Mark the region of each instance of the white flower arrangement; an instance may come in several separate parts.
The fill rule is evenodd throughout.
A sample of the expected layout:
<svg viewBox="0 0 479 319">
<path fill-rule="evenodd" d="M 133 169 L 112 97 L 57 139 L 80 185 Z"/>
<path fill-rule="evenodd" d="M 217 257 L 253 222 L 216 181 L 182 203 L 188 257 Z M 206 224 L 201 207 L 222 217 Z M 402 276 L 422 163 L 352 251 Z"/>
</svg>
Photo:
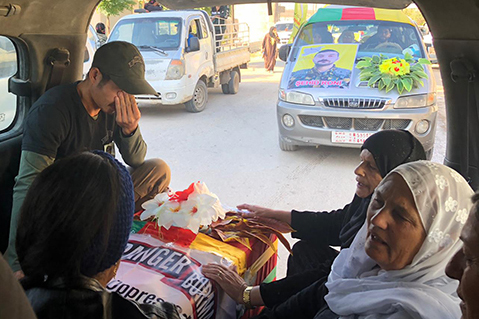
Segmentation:
<svg viewBox="0 0 479 319">
<path fill-rule="evenodd" d="M 168 229 L 172 226 L 191 230 L 193 233 L 197 234 L 201 225 L 207 226 L 221 218 L 225 217 L 226 212 L 216 195 L 210 192 L 206 185 L 200 182 L 196 182 L 191 184 L 186 190 L 173 193 L 161 193 L 155 196 L 155 198 L 142 204 L 142 208 L 145 209 L 140 216 L 140 220 L 146 220 L 152 217 L 157 221 L 158 225 Z"/>
</svg>

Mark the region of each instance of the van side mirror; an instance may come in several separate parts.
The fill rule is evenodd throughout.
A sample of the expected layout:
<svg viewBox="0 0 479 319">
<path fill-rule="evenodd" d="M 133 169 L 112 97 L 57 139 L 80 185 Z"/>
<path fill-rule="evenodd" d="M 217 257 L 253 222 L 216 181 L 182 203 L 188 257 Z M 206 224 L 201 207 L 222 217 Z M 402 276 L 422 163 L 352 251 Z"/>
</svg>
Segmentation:
<svg viewBox="0 0 479 319">
<path fill-rule="evenodd" d="M 200 49 L 200 45 L 198 37 L 192 36 L 194 37 L 190 37 L 187 41 L 188 45 L 186 49 L 185 50 L 186 52 L 190 52 L 199 51 Z"/>
<path fill-rule="evenodd" d="M 279 50 L 279 57 L 282 61 L 286 62 L 290 52 L 292 44 L 286 44 L 282 46 L 281 46 Z"/>
</svg>

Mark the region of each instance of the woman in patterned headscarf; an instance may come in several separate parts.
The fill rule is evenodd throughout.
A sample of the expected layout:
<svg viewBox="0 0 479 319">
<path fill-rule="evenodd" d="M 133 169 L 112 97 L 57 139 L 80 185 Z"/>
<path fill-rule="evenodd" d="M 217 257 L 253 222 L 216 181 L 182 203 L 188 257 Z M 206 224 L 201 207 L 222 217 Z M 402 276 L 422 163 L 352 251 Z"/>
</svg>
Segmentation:
<svg viewBox="0 0 479 319">
<path fill-rule="evenodd" d="M 277 51 L 277 45 L 280 41 L 279 37 L 277 33 L 276 27 L 272 26 L 270 29 L 269 33 L 265 35 L 262 45 L 262 49 L 265 67 L 268 72 L 274 72 L 274 67 L 276 63 Z"/>
<path fill-rule="evenodd" d="M 334 263 L 326 286 L 329 292 L 324 299 L 327 304 L 314 319 L 349 318 L 365 318 L 369 319 L 390 318 L 435 318 L 452 319 L 461 317 L 459 301 L 455 292 L 458 283 L 445 275 L 445 266 L 451 258 L 461 247 L 459 236 L 472 206 L 471 197 L 474 193 L 467 183 L 457 172 L 443 165 L 422 161 L 402 165 L 392 171 L 380 184 L 375 191 L 368 210 L 367 220 L 355 238 L 350 248 L 342 250 Z"/>
</svg>

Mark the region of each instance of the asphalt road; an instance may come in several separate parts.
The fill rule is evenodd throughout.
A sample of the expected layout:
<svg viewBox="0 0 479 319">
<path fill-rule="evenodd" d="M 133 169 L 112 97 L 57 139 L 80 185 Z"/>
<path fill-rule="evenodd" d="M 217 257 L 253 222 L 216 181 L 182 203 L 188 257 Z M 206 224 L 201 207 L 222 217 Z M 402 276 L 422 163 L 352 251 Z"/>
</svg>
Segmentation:
<svg viewBox="0 0 479 319">
<path fill-rule="evenodd" d="M 327 146 L 303 148 L 295 152 L 284 152 L 279 150 L 275 107 L 277 92 L 283 64 L 279 60 L 273 75 L 264 71 L 262 60 L 254 57 L 247 70 L 242 70 L 242 79 L 239 92 L 235 95 L 223 95 L 220 89 L 210 89 L 208 106 L 203 112 L 194 114 L 186 112 L 183 106 L 159 106 L 149 102 L 142 102 L 140 108 L 142 115 L 140 124 L 142 133 L 148 145 L 148 158 L 160 157 L 170 165 L 172 172 L 171 189 L 176 190 L 185 189 L 191 182 L 202 181 L 219 197 L 222 203 L 233 207 L 244 202 L 278 209 L 319 210 L 333 210 L 344 206 L 353 198 L 355 187 L 355 178 L 353 171 L 358 163 L 359 149 L 333 148 Z M 445 148 L 445 134 L 446 130 L 443 91 L 440 85 L 439 70 L 435 70 L 438 85 L 439 121 L 437 129 L 437 138 L 433 161 L 443 162 Z M 286 274 L 287 251 L 280 246 L 277 275 L 280 279 Z"/>
</svg>

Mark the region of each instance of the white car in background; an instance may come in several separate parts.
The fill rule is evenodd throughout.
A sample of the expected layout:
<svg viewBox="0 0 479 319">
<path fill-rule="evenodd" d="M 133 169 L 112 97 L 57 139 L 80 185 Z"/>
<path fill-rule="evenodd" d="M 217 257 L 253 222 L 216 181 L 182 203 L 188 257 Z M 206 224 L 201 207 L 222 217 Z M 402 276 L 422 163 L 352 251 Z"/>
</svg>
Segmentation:
<svg viewBox="0 0 479 319">
<path fill-rule="evenodd" d="M 85 47 L 84 59 L 83 68 L 83 77 L 81 78 L 85 78 L 86 75 L 91 67 L 93 60 L 93 56 L 96 51 L 100 46 L 100 41 L 98 36 L 95 30 L 92 25 L 89 25 L 88 34 L 88 36 Z"/>
<path fill-rule="evenodd" d="M 275 26 L 277 30 L 278 35 L 280 39 L 280 45 L 287 44 L 291 36 L 293 29 L 294 23 L 289 21 L 282 21 L 276 23 Z"/>
</svg>

